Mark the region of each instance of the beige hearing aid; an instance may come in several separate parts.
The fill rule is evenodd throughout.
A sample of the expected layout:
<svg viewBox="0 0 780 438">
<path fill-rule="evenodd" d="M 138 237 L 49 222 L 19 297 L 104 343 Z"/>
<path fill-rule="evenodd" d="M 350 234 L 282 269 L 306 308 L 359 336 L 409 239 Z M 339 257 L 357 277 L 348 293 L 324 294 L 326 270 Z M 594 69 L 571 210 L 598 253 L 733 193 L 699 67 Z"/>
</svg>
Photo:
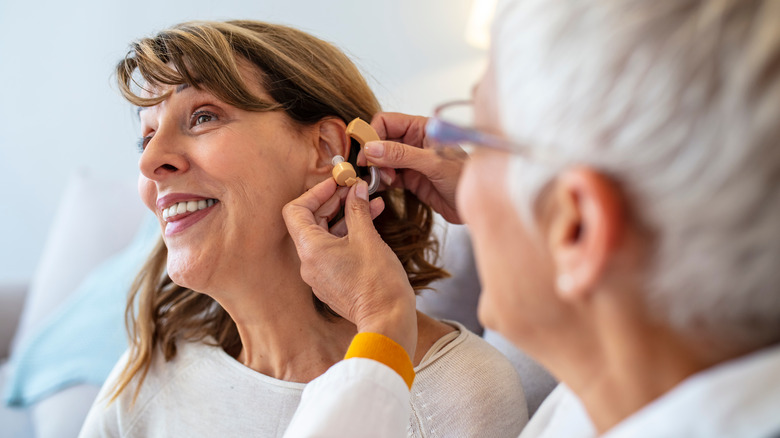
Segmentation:
<svg viewBox="0 0 780 438">
<path fill-rule="evenodd" d="M 347 162 L 341 155 L 335 155 L 332 160 L 334 167 L 331 174 L 339 186 L 348 186 L 350 187 L 358 181 L 355 170 L 351 163 Z"/>
<path fill-rule="evenodd" d="M 356 118 L 347 125 L 346 133 L 352 138 L 358 141 L 362 149 L 368 141 L 379 141 L 380 139 L 375 130 L 366 122 L 360 118 Z M 373 165 L 373 163 L 366 161 L 369 168 L 371 180 L 369 181 L 368 190 L 368 194 L 373 194 L 378 189 L 380 180 L 378 168 Z"/>
</svg>

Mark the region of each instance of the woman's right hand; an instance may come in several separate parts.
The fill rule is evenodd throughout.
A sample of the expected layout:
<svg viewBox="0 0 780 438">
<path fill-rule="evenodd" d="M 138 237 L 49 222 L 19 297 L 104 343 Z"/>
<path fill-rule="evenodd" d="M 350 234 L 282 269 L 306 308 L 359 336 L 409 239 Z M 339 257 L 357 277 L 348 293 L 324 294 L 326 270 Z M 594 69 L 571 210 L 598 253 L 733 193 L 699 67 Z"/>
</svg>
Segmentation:
<svg viewBox="0 0 780 438">
<path fill-rule="evenodd" d="M 462 223 L 455 204 L 455 196 L 458 181 L 468 155 L 462 149 L 454 147 L 443 149 L 435 149 L 430 141 L 426 139 L 425 133 L 426 117 L 414 116 L 398 113 L 379 113 L 372 120 L 371 125 L 383 141 L 365 143 L 365 156 L 361 153 L 358 158 L 358 163 L 365 166 L 366 158 L 374 164 L 380 167 L 380 173 L 385 187 L 399 187 L 411 191 L 423 202 L 430 206 L 449 222 L 457 224 Z"/>
</svg>

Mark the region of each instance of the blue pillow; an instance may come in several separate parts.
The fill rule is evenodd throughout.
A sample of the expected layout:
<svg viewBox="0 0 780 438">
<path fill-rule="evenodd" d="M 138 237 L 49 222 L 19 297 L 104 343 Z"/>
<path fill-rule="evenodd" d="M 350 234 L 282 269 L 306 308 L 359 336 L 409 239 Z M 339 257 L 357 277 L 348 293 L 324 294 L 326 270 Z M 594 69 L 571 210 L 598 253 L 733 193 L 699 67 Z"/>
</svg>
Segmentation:
<svg viewBox="0 0 780 438">
<path fill-rule="evenodd" d="M 4 399 L 8 405 L 26 407 L 66 387 L 84 383 L 102 385 L 115 364 L 128 346 L 124 315 L 129 289 L 135 277 L 160 235 L 159 222 L 151 215 L 145 220 L 131 243 L 119 253 L 113 256 L 92 271 L 62 306 L 16 349 L 10 360 L 10 378 L 7 383 Z"/>
</svg>

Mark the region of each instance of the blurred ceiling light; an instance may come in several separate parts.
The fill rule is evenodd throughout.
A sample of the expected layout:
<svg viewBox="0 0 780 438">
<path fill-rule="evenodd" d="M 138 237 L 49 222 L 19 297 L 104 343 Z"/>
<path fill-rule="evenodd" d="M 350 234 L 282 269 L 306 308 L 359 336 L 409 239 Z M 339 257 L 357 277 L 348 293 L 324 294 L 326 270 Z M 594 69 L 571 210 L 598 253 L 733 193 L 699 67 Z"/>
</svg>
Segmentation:
<svg viewBox="0 0 780 438">
<path fill-rule="evenodd" d="M 492 22 L 496 7 L 497 0 L 473 0 L 471 9 L 466 28 L 466 41 L 472 46 L 481 49 L 487 50 L 490 43 L 490 27 Z"/>
</svg>

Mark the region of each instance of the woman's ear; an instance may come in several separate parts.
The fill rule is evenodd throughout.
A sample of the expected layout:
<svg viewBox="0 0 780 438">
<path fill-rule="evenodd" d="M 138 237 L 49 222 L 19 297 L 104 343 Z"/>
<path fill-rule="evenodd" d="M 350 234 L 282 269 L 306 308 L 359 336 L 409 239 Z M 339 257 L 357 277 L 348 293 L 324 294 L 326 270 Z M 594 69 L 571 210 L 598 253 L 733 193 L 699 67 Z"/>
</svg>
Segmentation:
<svg viewBox="0 0 780 438">
<path fill-rule="evenodd" d="M 552 256 L 556 274 L 556 289 L 560 297 L 565 300 L 576 300 L 588 297 L 601 280 L 609 260 L 616 254 L 625 224 L 623 199 L 619 190 L 615 183 L 603 175 L 589 168 L 577 167 L 563 172 L 555 181 L 546 206 L 543 224 L 549 249 Z"/>
<path fill-rule="evenodd" d="M 329 174 L 333 167 L 332 158 L 336 155 L 340 155 L 346 158 L 350 152 L 350 142 L 346 134 L 346 124 L 340 119 L 334 117 L 324 119 L 318 122 L 315 127 L 314 135 L 318 136 L 317 141 L 315 159 L 310 170 L 313 174 Z"/>
</svg>

